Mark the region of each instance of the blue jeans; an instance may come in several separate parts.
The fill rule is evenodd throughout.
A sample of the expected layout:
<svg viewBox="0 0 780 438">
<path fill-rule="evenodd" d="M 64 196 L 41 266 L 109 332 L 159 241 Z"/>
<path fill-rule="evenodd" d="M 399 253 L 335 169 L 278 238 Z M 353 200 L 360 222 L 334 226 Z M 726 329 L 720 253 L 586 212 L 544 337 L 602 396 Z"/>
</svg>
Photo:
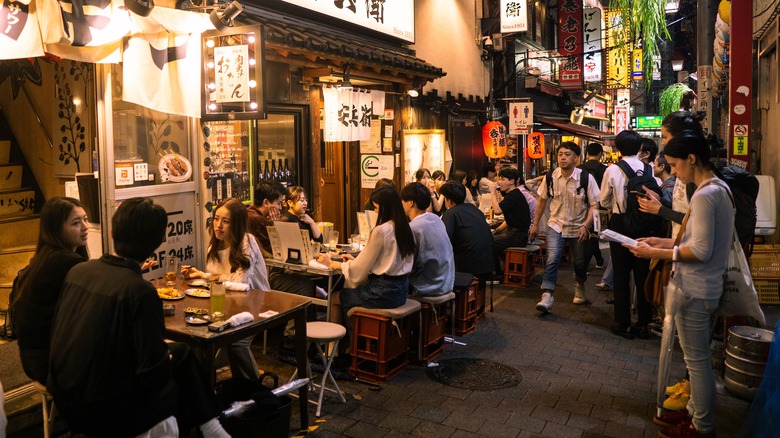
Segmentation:
<svg viewBox="0 0 780 438">
<path fill-rule="evenodd" d="M 687 407 L 689 413 L 693 419 L 693 424 L 697 431 L 708 434 L 713 428 L 713 419 L 716 391 L 714 374 L 712 369 L 710 339 L 711 317 L 719 305 L 719 299 L 693 299 L 684 304 L 675 316 L 675 320 L 685 361 L 689 374 L 689 379 L 691 387 L 691 397 Z"/>
<path fill-rule="evenodd" d="M 370 274 L 367 282 L 353 289 L 349 288 L 343 289 L 340 294 L 340 303 L 345 323 L 347 330 L 351 333 L 353 328 L 351 318 L 348 317 L 349 310 L 355 307 L 376 308 L 395 308 L 403 305 L 406 301 L 409 291 L 408 276 L 401 276 L 395 277 Z"/>
<path fill-rule="evenodd" d="M 587 267 L 585 257 L 585 248 L 584 244 L 578 242 L 578 238 L 564 238 L 561 234 L 549 227 L 546 233 L 546 244 L 547 256 L 541 289 L 552 292 L 555 288 L 558 274 L 558 269 L 565 244 L 569 243 L 574 259 L 574 266 L 575 282 L 582 284 L 586 281 L 587 275 Z"/>
</svg>

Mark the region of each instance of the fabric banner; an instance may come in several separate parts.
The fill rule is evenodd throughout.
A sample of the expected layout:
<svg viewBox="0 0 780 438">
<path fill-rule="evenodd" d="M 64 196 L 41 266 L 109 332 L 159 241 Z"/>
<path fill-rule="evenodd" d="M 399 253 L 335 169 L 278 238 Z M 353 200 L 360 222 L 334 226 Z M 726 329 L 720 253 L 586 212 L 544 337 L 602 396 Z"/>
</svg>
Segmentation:
<svg viewBox="0 0 780 438">
<path fill-rule="evenodd" d="M 19 59 L 39 57 L 44 56 L 36 10 L 36 2 L 29 0 L 12 1 L 0 2 L 0 48 L 0 59 Z"/>
<path fill-rule="evenodd" d="M 372 94 L 350 90 L 342 90 L 335 88 L 323 88 L 324 104 L 324 126 L 326 142 L 351 141 L 365 141 L 370 139 L 370 132 L 372 109 Z"/>
<path fill-rule="evenodd" d="M 123 54 L 123 100 L 161 112 L 199 118 L 201 113 L 201 67 L 200 34 L 204 31 L 213 28 L 207 15 L 165 8 L 155 8 L 148 17 L 133 16 L 133 34 L 129 39 Z M 188 33 L 172 33 L 166 26 L 182 30 L 189 29 Z"/>
<path fill-rule="evenodd" d="M 603 76 L 602 71 L 603 67 L 601 49 L 602 51 L 602 14 L 600 8 L 585 8 L 583 14 L 583 36 L 584 40 L 583 45 L 583 73 L 585 82 L 596 82 L 601 81 Z"/>
<path fill-rule="evenodd" d="M 583 0 L 558 0 L 558 8 L 559 12 L 558 29 L 559 52 L 562 56 L 560 79 L 560 85 L 565 90 L 579 90 L 583 88 L 583 73 L 582 69 L 583 59 Z"/>
</svg>

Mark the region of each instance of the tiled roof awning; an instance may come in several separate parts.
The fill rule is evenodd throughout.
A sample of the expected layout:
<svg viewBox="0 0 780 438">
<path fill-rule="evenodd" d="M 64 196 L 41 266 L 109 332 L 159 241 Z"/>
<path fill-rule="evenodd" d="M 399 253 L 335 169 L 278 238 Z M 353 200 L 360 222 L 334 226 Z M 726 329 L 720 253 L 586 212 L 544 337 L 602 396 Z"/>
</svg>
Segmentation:
<svg viewBox="0 0 780 438">
<path fill-rule="evenodd" d="M 604 141 L 613 139 L 615 137 L 613 134 L 595 129 L 588 126 L 570 123 L 571 122 L 565 120 L 545 117 L 537 117 L 540 122 L 574 135 L 591 139 Z"/>
<path fill-rule="evenodd" d="M 329 68 L 335 71 L 342 71 L 345 65 L 350 64 L 352 77 L 360 76 L 373 78 L 390 83 L 420 86 L 446 75 L 442 69 L 414 56 L 412 51 L 399 46 L 394 49 L 392 45 L 375 42 L 369 39 L 350 35 L 289 17 L 274 17 L 260 12 L 246 11 L 250 13 L 241 15 L 242 23 L 263 24 L 265 29 L 265 57 L 270 60 L 288 63 L 312 70 Z M 328 76 L 324 74 L 316 76 Z"/>
</svg>

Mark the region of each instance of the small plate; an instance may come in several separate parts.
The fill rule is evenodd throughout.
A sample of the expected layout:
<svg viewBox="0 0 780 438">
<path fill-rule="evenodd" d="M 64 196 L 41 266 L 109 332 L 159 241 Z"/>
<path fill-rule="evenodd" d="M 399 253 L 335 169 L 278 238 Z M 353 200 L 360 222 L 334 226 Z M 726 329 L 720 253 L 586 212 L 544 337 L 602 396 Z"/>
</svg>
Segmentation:
<svg viewBox="0 0 780 438">
<path fill-rule="evenodd" d="M 201 279 L 193 279 L 195 280 L 191 280 L 186 283 L 190 286 L 195 287 L 200 287 L 207 286 L 208 284 L 207 280 Z"/>
<path fill-rule="evenodd" d="M 186 296 L 182 292 L 176 289 L 169 287 L 163 288 L 157 288 L 158 296 L 163 300 L 179 300 L 184 298 Z"/>
<path fill-rule="evenodd" d="M 190 325 L 200 326 L 209 324 L 210 322 L 209 320 L 193 316 L 190 316 L 185 318 L 185 322 Z"/>
<path fill-rule="evenodd" d="M 203 318 L 207 316 L 208 315 L 208 311 L 207 309 L 203 309 L 191 307 L 185 307 L 187 308 L 183 309 L 184 313 L 188 315 L 197 316 Z"/>
<path fill-rule="evenodd" d="M 209 290 L 200 288 L 194 288 L 192 289 L 188 289 L 184 292 L 186 295 L 198 298 L 210 298 L 210 294 Z"/>
</svg>

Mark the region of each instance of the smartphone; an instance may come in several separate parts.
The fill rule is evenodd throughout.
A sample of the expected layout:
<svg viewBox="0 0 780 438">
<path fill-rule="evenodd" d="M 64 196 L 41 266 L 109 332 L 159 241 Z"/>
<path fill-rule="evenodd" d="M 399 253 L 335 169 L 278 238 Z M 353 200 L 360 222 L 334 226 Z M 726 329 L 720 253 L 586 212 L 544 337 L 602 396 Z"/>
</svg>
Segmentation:
<svg viewBox="0 0 780 438">
<path fill-rule="evenodd" d="M 644 197 L 645 198 L 649 198 L 649 197 L 646 193 L 632 190 L 630 193 L 636 196 Z"/>
</svg>

